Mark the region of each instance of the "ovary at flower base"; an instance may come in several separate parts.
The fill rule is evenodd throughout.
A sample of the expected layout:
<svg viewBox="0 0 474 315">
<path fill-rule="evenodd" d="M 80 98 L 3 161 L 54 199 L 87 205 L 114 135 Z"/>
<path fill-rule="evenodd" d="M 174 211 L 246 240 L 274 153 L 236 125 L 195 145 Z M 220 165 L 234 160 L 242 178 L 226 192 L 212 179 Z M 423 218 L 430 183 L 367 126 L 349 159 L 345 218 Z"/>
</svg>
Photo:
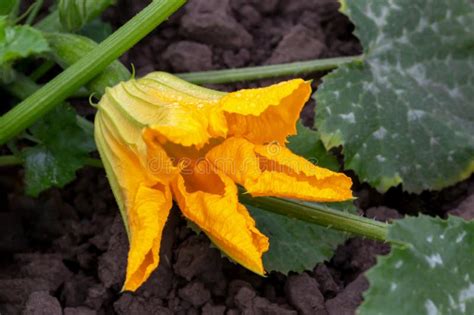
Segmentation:
<svg viewBox="0 0 474 315">
<path fill-rule="evenodd" d="M 227 94 L 195 86 L 167 73 L 155 72 L 137 80 L 133 79 L 108 89 L 100 101 L 95 121 L 95 139 L 128 233 L 130 244 L 124 290 L 136 290 L 158 266 L 161 235 L 174 199 L 183 215 L 194 223 L 230 258 L 257 274 L 264 275 L 262 256 L 269 248 L 269 239 L 260 232 L 245 206 L 239 203 L 237 185 L 241 185 L 254 196 L 274 196 L 319 201 L 340 201 L 352 198 L 351 181 L 347 176 L 318 167 L 289 151 L 285 146 L 286 137 L 296 133 L 296 122 L 303 106 L 310 96 L 310 83 L 298 78 L 264 88 L 243 90 Z"/>
</svg>

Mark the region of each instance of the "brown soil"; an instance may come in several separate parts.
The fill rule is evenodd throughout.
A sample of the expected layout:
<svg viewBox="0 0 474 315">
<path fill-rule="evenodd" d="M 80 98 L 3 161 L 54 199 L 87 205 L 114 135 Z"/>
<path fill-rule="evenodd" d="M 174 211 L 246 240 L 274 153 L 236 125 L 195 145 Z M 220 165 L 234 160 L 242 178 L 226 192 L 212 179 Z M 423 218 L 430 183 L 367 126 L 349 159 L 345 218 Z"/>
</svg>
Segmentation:
<svg viewBox="0 0 474 315">
<path fill-rule="evenodd" d="M 0 177 L 0 314 L 179 314 L 312 314 L 351 315 L 362 300 L 362 293 L 369 286 L 362 273 L 374 264 L 376 255 L 389 253 L 388 245 L 355 237 L 339 247 L 331 261 L 318 265 L 304 273 L 287 276 L 273 272 L 266 278 L 261 278 L 221 257 L 217 250 L 209 247 L 209 239 L 188 229 L 177 208 L 173 210 L 164 232 L 160 266 L 136 293 L 121 293 L 128 246 L 123 226 L 118 215 L 118 211 L 103 171 L 87 168 L 79 172 L 78 179 L 62 190 L 51 190 L 34 199 L 23 196 L 22 173 L 18 168 L 2 169 Z M 121 59 L 126 64 L 134 64 L 139 75 L 155 70 L 183 72 L 280 63 L 318 58 L 359 54 L 361 49 L 357 39 L 352 35 L 353 25 L 337 11 L 338 5 L 334 0 L 193 0 Z M 362 214 L 384 221 L 419 212 L 445 216 L 448 210 L 469 218 L 474 217 L 474 182 L 473 178 L 441 192 L 412 195 L 393 189 L 382 195 L 364 185 L 356 184 L 357 204 Z M 141 9 L 147 1 L 122 0 L 104 15 L 116 28 Z M 310 102 L 301 115 L 305 124 L 312 126 L 314 103 Z M 269 84 L 271 80 L 261 82 L 216 86 L 225 90 Z M 310 76 L 318 79 L 322 74 Z"/>
</svg>

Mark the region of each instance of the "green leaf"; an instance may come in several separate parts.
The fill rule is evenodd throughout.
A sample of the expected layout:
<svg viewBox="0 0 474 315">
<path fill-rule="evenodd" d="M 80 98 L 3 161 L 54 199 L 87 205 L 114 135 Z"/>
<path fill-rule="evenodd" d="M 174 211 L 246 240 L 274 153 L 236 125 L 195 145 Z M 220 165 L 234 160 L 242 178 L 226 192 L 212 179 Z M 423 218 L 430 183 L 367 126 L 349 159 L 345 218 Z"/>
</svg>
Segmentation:
<svg viewBox="0 0 474 315">
<path fill-rule="evenodd" d="M 355 171 L 362 181 L 366 181 L 381 191 L 402 183 L 405 190 L 415 192 L 430 189 L 440 189 L 468 177 L 474 171 L 474 90 L 472 86 L 474 79 L 474 5 L 468 0 L 358 0 L 343 2 L 343 9 L 356 26 L 356 33 L 364 47 L 364 61 L 343 66 L 325 77 L 322 85 L 315 95 L 317 100 L 316 125 L 327 148 L 343 145 L 345 166 Z"/>
<path fill-rule="evenodd" d="M 20 1 L 18 0 L 4 0 L 0 1 L 0 16 L 9 16 L 10 19 L 15 18 L 17 14 L 19 9 Z"/>
<path fill-rule="evenodd" d="M 113 31 L 112 27 L 110 23 L 104 22 L 98 18 L 96 18 L 89 23 L 84 26 L 80 31 L 79 34 L 87 37 L 92 39 L 93 41 L 97 42 L 101 42 L 113 33 Z"/>
<path fill-rule="evenodd" d="M 78 122 L 74 111 L 71 107 L 59 106 L 32 127 L 30 129 L 32 136 L 39 141 L 38 145 L 34 147 L 23 149 L 22 154 L 25 161 L 25 173 L 26 191 L 28 195 L 36 196 L 42 191 L 51 187 L 62 187 L 74 179 L 76 171 L 83 166 L 88 156 L 88 153 L 95 150 L 95 145 L 93 140 L 92 131 L 79 122 Z"/>
<path fill-rule="evenodd" d="M 27 25 L 7 26 L 6 17 L 0 17 L 0 65 L 7 65 L 18 59 L 27 57 L 45 52 L 49 50 L 49 46 L 46 40 L 43 36 L 41 32 Z"/>
<path fill-rule="evenodd" d="M 386 315 L 397 314 L 474 314 L 474 271 L 473 264 L 474 242 L 474 221 L 467 222 L 457 217 L 450 217 L 446 220 L 423 216 L 397 220 L 389 229 L 388 239 L 407 243 L 406 247 L 393 247 L 392 251 L 388 256 L 380 257 L 376 266 L 369 270 L 367 274 L 370 284 L 369 290 L 365 294 L 363 303 L 359 309 L 359 314 L 382 314 Z"/>
<path fill-rule="evenodd" d="M 297 135 L 288 138 L 289 143 L 287 145 L 292 152 L 301 156 L 312 162 L 313 164 L 333 170 L 339 170 L 339 164 L 335 156 L 326 150 L 318 132 L 310 129 L 302 125 L 300 121 L 297 124 Z"/>
<path fill-rule="evenodd" d="M 87 0 L 60 0 L 58 5 L 59 17 L 60 21 L 62 25 L 68 32 L 77 31 L 87 24 L 87 22 L 98 16 L 103 10 L 115 2 L 112 0 L 97 0 L 93 1 Z"/>
<path fill-rule="evenodd" d="M 337 246 L 343 243 L 348 238 L 345 233 L 323 227 L 296 219 L 269 212 L 252 206 L 246 205 L 252 216 L 256 221 L 258 229 L 270 239 L 270 250 L 264 254 L 263 259 L 265 270 L 269 271 L 276 271 L 288 274 L 290 271 L 299 272 L 312 269 L 318 263 L 322 262 L 331 258 Z M 331 208 L 346 209 L 354 209 L 353 203 L 331 203 Z"/>
</svg>

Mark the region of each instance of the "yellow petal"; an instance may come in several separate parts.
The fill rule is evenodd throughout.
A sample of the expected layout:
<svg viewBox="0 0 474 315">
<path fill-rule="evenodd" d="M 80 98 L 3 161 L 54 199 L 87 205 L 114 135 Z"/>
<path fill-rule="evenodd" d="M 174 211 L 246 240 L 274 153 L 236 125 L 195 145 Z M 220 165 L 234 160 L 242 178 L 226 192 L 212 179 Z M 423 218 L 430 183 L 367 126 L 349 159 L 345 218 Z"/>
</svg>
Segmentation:
<svg viewBox="0 0 474 315">
<path fill-rule="evenodd" d="M 167 165 L 171 163 L 158 145 L 151 142 L 144 164 L 134 146 L 130 146 L 120 142 L 122 138 L 114 126 L 102 111 L 96 114 L 95 127 L 95 135 L 97 146 L 103 162 L 126 227 L 130 242 L 126 278 L 123 290 L 136 290 L 149 276 L 152 271 L 158 266 L 161 235 L 172 204 L 172 198 L 169 186 L 165 184 L 173 179 L 172 174 L 177 174 L 177 169 L 165 174 L 161 171 L 157 173 L 150 172 L 145 166 L 149 164 L 146 159 L 159 158 L 164 159 L 160 165 Z"/>
<path fill-rule="evenodd" d="M 271 147 L 263 145 L 274 141 L 285 142 L 287 136 L 296 132 L 295 125 L 300 111 L 310 94 L 310 84 L 302 80 L 293 80 L 262 89 L 245 90 L 227 94 L 193 85 L 166 73 L 154 72 L 142 78 L 121 83 L 107 90 L 100 102 L 96 120 L 95 137 L 111 186 L 120 208 L 130 242 L 126 279 L 123 290 L 136 290 L 158 265 L 161 236 L 172 202 L 171 189 L 185 216 L 199 225 L 215 244 L 233 259 L 254 272 L 263 274 L 262 254 L 269 248 L 268 238 L 259 232 L 246 208 L 238 202 L 235 182 L 244 184 L 249 191 L 257 195 L 293 196 L 313 200 L 340 200 L 348 190 L 345 176 L 313 167 L 309 170 L 298 170 L 301 160 L 285 151 L 276 156 L 270 156 L 265 152 Z M 230 161 L 213 161 L 215 166 L 203 158 L 212 148 L 217 158 L 238 161 L 239 167 L 247 167 L 236 171 L 218 170 Z M 229 136 L 239 137 L 239 140 L 224 140 Z"/>
<path fill-rule="evenodd" d="M 130 246 L 128 257 L 126 278 L 123 290 L 135 291 L 138 287 L 147 280 L 152 271 L 156 269 L 159 263 L 159 253 L 162 233 L 172 204 L 172 199 L 169 187 L 158 184 L 152 188 L 140 185 L 135 197 L 134 207 L 129 212 L 129 219 L 131 235 Z"/>
<path fill-rule="evenodd" d="M 238 203 L 237 194 L 237 188 L 230 178 L 216 171 L 205 160 L 201 160 L 176 180 L 173 186 L 173 192 L 183 214 L 201 228 L 213 242 L 219 248 L 231 258 L 243 266 L 258 274 L 263 275 L 264 271 L 262 260 L 262 254 L 269 248 L 268 238 L 258 231 L 253 220 L 244 206 Z"/>
<path fill-rule="evenodd" d="M 170 184 L 173 179 L 179 173 L 179 169 L 175 166 L 173 160 L 169 158 L 167 153 L 163 147 L 159 144 L 159 140 L 155 137 L 156 135 L 152 129 L 146 128 L 143 132 L 143 139 L 146 145 L 147 153 L 146 165 L 146 169 L 147 175 L 153 177 L 156 181 L 166 185 Z"/>
<path fill-rule="evenodd" d="M 229 130 L 229 135 L 243 137 L 254 143 L 261 144 L 273 141 L 277 141 L 283 144 L 288 136 L 296 133 L 296 123 L 303 106 L 310 96 L 311 90 L 310 83 L 300 79 L 292 80 L 262 88 L 242 90 L 228 94 L 220 100 L 221 107 L 226 116 Z"/>
<path fill-rule="evenodd" d="M 178 78 L 162 72 L 155 72 L 137 80 L 131 80 L 123 82 L 112 88 L 107 90 L 105 95 L 99 104 L 100 110 L 110 112 L 120 112 L 123 117 L 131 122 L 140 129 L 149 126 L 161 135 L 159 139 L 161 143 L 168 141 L 185 146 L 202 146 L 212 137 L 224 137 L 227 132 L 227 126 L 224 115 L 218 106 L 222 93 L 202 88 L 188 83 Z"/>
<path fill-rule="evenodd" d="M 237 183 L 242 185 L 254 196 L 272 196 L 292 198 L 323 202 L 348 200 L 352 198 L 351 186 L 352 182 L 350 178 L 343 174 L 334 172 L 314 165 L 305 159 L 294 154 L 285 147 L 276 144 L 260 145 L 255 145 L 242 138 L 230 138 L 209 151 L 206 157 L 213 165 L 233 179 Z"/>
</svg>

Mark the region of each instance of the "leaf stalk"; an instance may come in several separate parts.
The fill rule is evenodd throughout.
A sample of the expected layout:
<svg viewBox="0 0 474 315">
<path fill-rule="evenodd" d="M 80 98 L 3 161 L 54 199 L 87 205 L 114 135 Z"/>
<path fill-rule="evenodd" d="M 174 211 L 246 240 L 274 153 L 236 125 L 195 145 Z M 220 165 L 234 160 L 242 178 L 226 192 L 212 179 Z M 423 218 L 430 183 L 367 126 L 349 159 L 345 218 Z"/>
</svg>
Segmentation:
<svg viewBox="0 0 474 315">
<path fill-rule="evenodd" d="M 320 59 L 282 64 L 252 67 L 223 70 L 207 71 L 187 73 L 181 73 L 176 75 L 189 82 L 197 84 L 213 84 L 228 83 L 263 79 L 282 76 L 293 76 L 334 69 L 344 64 L 363 61 L 363 55 L 357 55 L 359 56 L 341 57 L 324 59 Z"/>
<path fill-rule="evenodd" d="M 338 210 L 333 209 L 323 204 L 314 204 L 309 205 L 290 200 L 272 197 L 252 197 L 246 193 L 240 193 L 239 197 L 242 202 L 249 205 L 258 207 L 267 211 L 305 221 L 306 222 L 313 223 L 333 229 L 376 240 L 383 241 L 387 241 L 387 237 L 389 224 L 384 223 Z"/>
</svg>

